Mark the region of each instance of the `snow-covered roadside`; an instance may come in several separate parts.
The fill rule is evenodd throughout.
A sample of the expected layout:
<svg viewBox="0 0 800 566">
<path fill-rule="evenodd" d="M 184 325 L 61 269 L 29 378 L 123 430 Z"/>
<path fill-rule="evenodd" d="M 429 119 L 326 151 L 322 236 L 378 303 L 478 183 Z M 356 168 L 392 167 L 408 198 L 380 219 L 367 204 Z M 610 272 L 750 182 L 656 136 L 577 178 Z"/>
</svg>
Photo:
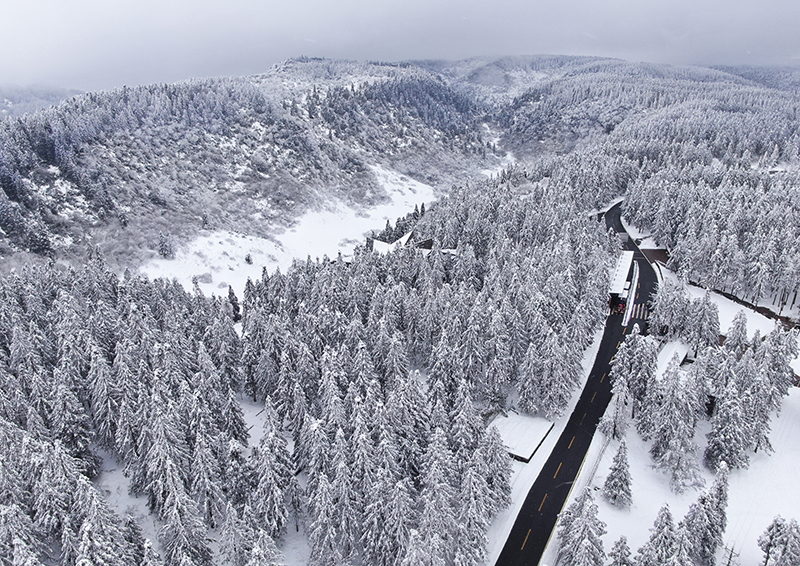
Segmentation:
<svg viewBox="0 0 800 566">
<path fill-rule="evenodd" d="M 728 524 L 722 543 L 740 555 L 740 565 L 758 564 L 764 557 L 756 541 L 777 514 L 787 518 L 800 518 L 800 471 L 797 466 L 800 456 L 800 445 L 795 441 L 800 433 L 800 388 L 794 388 L 783 402 L 781 415 L 773 420 L 771 439 L 776 452 L 771 455 L 760 453 L 752 454 L 749 469 L 731 471 L 729 478 Z M 579 478 L 567 504 L 571 503 L 587 484 L 592 487 L 599 509 L 599 518 L 606 523 L 608 532 L 602 539 L 607 553 L 621 535 L 627 536 L 629 547 L 634 552 L 647 541 L 658 510 L 664 503 L 668 503 L 676 523 L 683 517 L 701 491 L 691 491 L 677 496 L 670 490 L 668 477 L 653 467 L 648 445 L 631 427 L 626 437 L 632 482 L 633 503 L 630 510 L 620 510 L 606 503 L 599 494 L 619 444 L 616 440 L 611 442 L 601 458 L 595 475 L 590 482 L 586 473 Z M 603 434 L 597 433 L 587 455 L 585 469 L 596 460 L 606 439 Z M 553 536 L 543 556 L 542 565 L 554 565 L 559 543 Z M 710 430 L 708 421 L 700 421 L 695 439 L 703 446 L 706 433 Z M 702 475 L 708 488 L 713 481 L 713 473 L 702 467 Z"/>
<path fill-rule="evenodd" d="M 748 330 L 751 334 L 755 329 L 759 330 L 762 336 L 767 334 L 774 329 L 776 322 L 750 309 L 746 308 L 715 292 L 710 292 L 711 299 L 718 305 L 721 332 L 725 333 L 730 326 L 736 314 L 744 309 L 747 317 Z M 650 236 L 649 232 L 640 231 L 621 218 L 623 226 L 634 239 L 643 238 L 639 249 L 663 249 L 663 247 L 655 245 Z M 693 299 L 704 295 L 706 289 L 690 284 L 688 290 Z M 663 267 L 656 272 L 664 278 L 678 279 L 675 272 Z M 800 311 L 800 303 L 791 310 L 784 310 L 782 315 L 796 317 Z M 800 356 L 791 362 L 795 374 L 800 375 Z M 773 307 L 768 299 L 759 300 L 759 304 L 773 311 Z M 800 334 L 797 341 L 800 345 Z"/>
<path fill-rule="evenodd" d="M 331 203 L 324 209 L 306 213 L 290 228 L 271 239 L 242 235 L 227 231 L 204 232 L 193 241 L 178 251 L 174 259 L 153 259 L 140 269 L 151 278 L 163 277 L 178 280 L 188 291 L 193 288 L 192 278 L 197 276 L 200 287 L 205 294 L 226 294 L 229 284 L 240 295 L 248 278 L 260 278 L 264 266 L 270 273 L 279 267 L 284 273 L 295 259 L 320 258 L 326 255 L 334 260 L 340 252 L 347 256 L 372 230 L 379 231 L 383 229 L 387 220 L 394 221 L 412 211 L 416 205 L 433 202 L 437 197 L 432 187 L 375 164 L 372 169 L 386 192 L 392 198 L 391 202 L 369 208 L 357 209 L 340 202 Z M 246 263 L 245 258 L 249 253 L 253 264 Z"/>
<path fill-rule="evenodd" d="M 729 480 L 728 526 L 723 538 L 724 545 L 740 555 L 740 564 L 757 564 L 763 557 L 756 540 L 776 515 L 800 518 L 800 469 L 796 466 L 800 459 L 800 445 L 795 441 L 800 434 L 800 388 L 793 388 L 783 403 L 781 414 L 773 419 L 770 438 L 775 450 L 771 456 L 763 453 L 752 454 L 749 469 L 731 471 Z M 660 507 L 667 502 L 676 522 L 683 517 L 700 492 L 693 490 L 678 496 L 670 490 L 668 477 L 653 467 L 648 444 L 631 427 L 626 437 L 632 482 L 633 502 L 631 509 L 625 512 L 608 504 L 598 495 L 620 443 L 612 441 L 601 455 L 607 437 L 598 432 L 595 436 L 586 457 L 584 471 L 576 482 L 567 505 L 589 484 L 594 490 L 599 509 L 599 518 L 607 524 L 608 533 L 602 538 L 606 552 L 621 535 L 627 536 L 630 549 L 635 552 L 650 536 L 649 530 Z M 718 305 L 721 331 L 726 332 L 738 311 L 746 310 L 749 338 L 758 330 L 763 336 L 775 327 L 776 322 L 715 293 L 711 293 L 711 299 Z M 686 346 L 677 341 L 668 343 L 659 352 L 657 371 L 660 375 L 673 355 L 685 353 Z M 559 542 L 554 536 L 543 555 L 541 565 L 554 565 Z M 698 423 L 695 439 L 702 452 L 710 425 L 707 420 Z M 713 473 L 702 467 L 702 474 L 708 488 L 713 481 Z M 689 290 L 693 298 L 701 297 L 706 290 L 690 285 Z M 587 473 L 599 459 L 597 473 L 591 479 Z M 796 372 L 800 369 L 800 358 L 792 361 Z M 673 272 L 664 269 L 665 277 L 678 278 Z"/>
<path fill-rule="evenodd" d="M 488 553 L 487 564 L 495 564 L 500 554 L 528 493 L 562 433 L 577 403 L 584 388 L 599 348 L 604 329 L 600 328 L 595 335 L 593 341 L 584 353 L 582 362 L 583 372 L 583 377 L 562 417 L 557 420 L 553 429 L 549 433 L 529 463 L 525 464 L 513 460 L 513 473 L 511 479 L 512 494 L 511 495 L 512 503 L 494 517 L 487 534 L 488 542 Z"/>
</svg>

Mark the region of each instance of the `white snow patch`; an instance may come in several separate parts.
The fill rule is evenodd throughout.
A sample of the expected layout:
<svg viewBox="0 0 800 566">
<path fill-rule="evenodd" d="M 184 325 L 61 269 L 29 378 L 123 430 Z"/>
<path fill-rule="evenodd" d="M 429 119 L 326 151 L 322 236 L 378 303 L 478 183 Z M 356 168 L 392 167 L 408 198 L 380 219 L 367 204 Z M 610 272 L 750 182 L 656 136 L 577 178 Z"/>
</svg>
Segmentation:
<svg viewBox="0 0 800 566">
<path fill-rule="evenodd" d="M 193 241 L 178 251 L 174 259 L 153 259 L 140 269 L 150 277 L 176 278 L 188 291 L 193 288 L 192 279 L 199 275 L 199 286 L 206 294 L 227 292 L 227 286 L 231 285 L 240 297 L 247 278 L 256 279 L 261 277 L 263 266 L 271 273 L 278 267 L 285 272 L 295 259 L 318 258 L 326 256 L 334 260 L 339 253 L 349 254 L 355 245 L 364 243 L 365 236 L 373 230 L 382 230 L 387 219 L 392 221 L 412 211 L 416 205 L 433 202 L 437 198 L 432 187 L 375 164 L 372 169 L 385 191 L 393 199 L 389 203 L 363 209 L 354 208 L 341 202 L 333 202 L 325 209 L 308 212 L 299 219 L 295 225 L 273 239 L 248 236 L 225 231 L 204 232 Z M 244 262 L 248 252 L 252 259 L 252 266 Z"/>
</svg>

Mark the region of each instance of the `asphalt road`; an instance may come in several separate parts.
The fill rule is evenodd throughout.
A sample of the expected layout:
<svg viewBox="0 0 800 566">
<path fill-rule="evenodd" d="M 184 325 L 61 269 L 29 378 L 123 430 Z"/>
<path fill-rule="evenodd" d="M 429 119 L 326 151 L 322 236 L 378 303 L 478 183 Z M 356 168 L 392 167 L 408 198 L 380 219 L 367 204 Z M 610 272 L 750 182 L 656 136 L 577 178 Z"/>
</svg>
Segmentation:
<svg viewBox="0 0 800 566">
<path fill-rule="evenodd" d="M 528 494 L 496 564 L 498 566 L 511 566 L 538 565 L 559 515 L 583 463 L 597 426 L 611 398 L 611 385 L 608 376 L 611 360 L 625 335 L 637 322 L 642 331 L 646 332 L 645 319 L 647 309 L 642 306 L 634 309 L 634 315 L 626 327 L 622 326 L 622 314 L 609 315 L 596 358 L 585 387 L 575 408 L 564 430 Z M 640 269 L 639 282 L 635 297 L 636 304 L 644 305 L 657 285 L 656 274 L 639 249 L 629 240 L 622 248 L 634 251 L 634 261 L 638 261 Z M 605 216 L 606 224 L 618 232 L 625 232 L 620 220 L 620 205 L 616 205 Z"/>
</svg>

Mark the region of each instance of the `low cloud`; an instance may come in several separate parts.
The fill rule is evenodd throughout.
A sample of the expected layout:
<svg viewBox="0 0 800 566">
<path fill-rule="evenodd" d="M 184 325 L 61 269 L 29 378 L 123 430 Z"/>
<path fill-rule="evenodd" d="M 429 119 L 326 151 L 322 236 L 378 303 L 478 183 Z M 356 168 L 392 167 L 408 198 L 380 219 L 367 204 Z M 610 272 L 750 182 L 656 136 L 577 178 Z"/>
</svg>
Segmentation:
<svg viewBox="0 0 800 566">
<path fill-rule="evenodd" d="M 800 2 L 784 0 L 727 2 L 722 0 L 616 1 L 566 0 L 559 3 L 524 0 L 498 0 L 492 4 L 470 0 L 388 0 L 343 0 L 335 4 L 321 0 L 301 0 L 291 3 L 249 0 L 208 1 L 204 0 L 77 0 L 73 1 L 29 0 L 0 8 L 0 84 L 44 83 L 87 90 L 185 79 L 194 76 L 235 75 L 262 72 L 283 59 L 301 55 L 374 60 L 397 60 L 427 58 L 462 58 L 479 55 L 556 53 L 613 56 L 631 60 L 685 64 L 727 64 L 796 65 L 800 51 Z"/>
</svg>

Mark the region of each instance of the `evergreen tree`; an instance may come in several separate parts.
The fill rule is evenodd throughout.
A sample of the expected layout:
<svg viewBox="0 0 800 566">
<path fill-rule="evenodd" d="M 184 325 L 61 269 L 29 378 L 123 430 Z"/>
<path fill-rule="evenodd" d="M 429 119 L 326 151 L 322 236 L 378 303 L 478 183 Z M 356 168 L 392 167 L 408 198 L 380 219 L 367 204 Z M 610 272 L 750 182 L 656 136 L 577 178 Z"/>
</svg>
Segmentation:
<svg viewBox="0 0 800 566">
<path fill-rule="evenodd" d="M 258 537 L 250 550 L 248 559 L 244 566 L 279 566 L 281 562 L 281 556 L 273 540 L 266 531 L 259 531 Z"/>
<path fill-rule="evenodd" d="M 758 538 L 758 544 L 764 553 L 763 566 L 788 566 L 800 563 L 800 527 L 795 519 L 787 521 L 779 515 L 775 517 L 764 533 Z"/>
<path fill-rule="evenodd" d="M 483 470 L 485 463 L 481 460 L 479 452 L 474 452 L 461 478 L 461 483 L 457 499 L 458 505 L 456 540 L 454 563 L 459 566 L 476 566 L 483 565 L 486 559 L 487 533 L 491 506 L 489 489 L 484 476 Z"/>
<path fill-rule="evenodd" d="M 600 422 L 597 428 L 605 435 L 616 440 L 624 438 L 629 422 L 630 406 L 632 403 L 632 398 L 628 387 L 627 378 L 621 374 L 616 376 L 612 387 L 613 397 Z"/>
<path fill-rule="evenodd" d="M 623 535 L 615 542 L 612 548 L 609 552 L 608 555 L 611 561 L 607 566 L 634 566 L 634 563 L 631 557 L 631 552 L 627 542 L 627 538 Z"/>
<path fill-rule="evenodd" d="M 423 542 L 431 553 L 431 560 L 449 560 L 449 556 L 453 549 L 456 529 L 455 517 L 452 512 L 455 494 L 451 484 L 451 475 L 454 465 L 453 456 L 447 445 L 447 439 L 443 430 L 437 427 L 432 433 L 423 463 L 422 480 L 422 489 L 419 497 L 422 504 L 419 529 Z"/>
<path fill-rule="evenodd" d="M 620 444 L 618 451 L 615 455 L 608 475 L 604 484 L 602 493 L 604 498 L 610 503 L 615 506 L 625 509 L 629 508 L 632 502 L 631 493 L 631 479 L 627 455 L 627 448 L 624 439 Z"/>
<path fill-rule="evenodd" d="M 736 359 L 740 359 L 749 345 L 747 337 L 747 317 L 744 310 L 740 310 L 735 316 L 730 328 L 728 330 L 724 344 L 724 349 L 736 357 Z"/>
<path fill-rule="evenodd" d="M 249 551 L 253 546 L 255 539 L 255 533 L 252 526 L 241 520 L 234 506 L 228 501 L 225 513 L 226 518 L 221 530 L 219 542 L 219 552 L 225 564 L 229 566 L 245 566 L 248 558 Z"/>
<path fill-rule="evenodd" d="M 659 511 L 653 526 L 650 530 L 651 534 L 648 541 L 638 550 L 635 560 L 636 566 L 660 566 L 668 563 L 668 561 L 676 551 L 677 547 L 676 533 L 673 519 L 667 504 L 665 504 Z"/>
<path fill-rule="evenodd" d="M 483 434 L 480 449 L 480 456 L 486 465 L 486 482 L 489 489 L 490 499 L 490 515 L 493 515 L 511 503 L 511 489 L 510 480 L 512 472 L 511 459 L 496 426 L 492 425 Z"/>
<path fill-rule="evenodd" d="M 568 566 L 602 566 L 606 557 L 603 547 L 601 536 L 606 533 L 605 524 L 597 516 L 598 510 L 588 487 L 573 503 L 564 515 L 558 533 L 560 543 L 559 558 L 559 563 Z"/>
<path fill-rule="evenodd" d="M 715 471 L 721 462 L 733 467 L 747 467 L 749 463 L 748 450 L 751 444 L 747 421 L 742 409 L 736 384 L 731 382 L 726 389 L 722 398 L 718 399 L 716 412 L 712 418 L 712 429 L 707 435 L 708 442 L 704 456 L 705 465 Z"/>
<path fill-rule="evenodd" d="M 336 526 L 333 521 L 333 503 L 330 486 L 325 473 L 319 475 L 315 489 L 311 494 L 309 506 L 313 520 L 309 529 L 309 543 L 311 547 L 309 562 L 312 566 L 335 565 L 342 564 L 344 560 L 338 539 Z"/>
</svg>

